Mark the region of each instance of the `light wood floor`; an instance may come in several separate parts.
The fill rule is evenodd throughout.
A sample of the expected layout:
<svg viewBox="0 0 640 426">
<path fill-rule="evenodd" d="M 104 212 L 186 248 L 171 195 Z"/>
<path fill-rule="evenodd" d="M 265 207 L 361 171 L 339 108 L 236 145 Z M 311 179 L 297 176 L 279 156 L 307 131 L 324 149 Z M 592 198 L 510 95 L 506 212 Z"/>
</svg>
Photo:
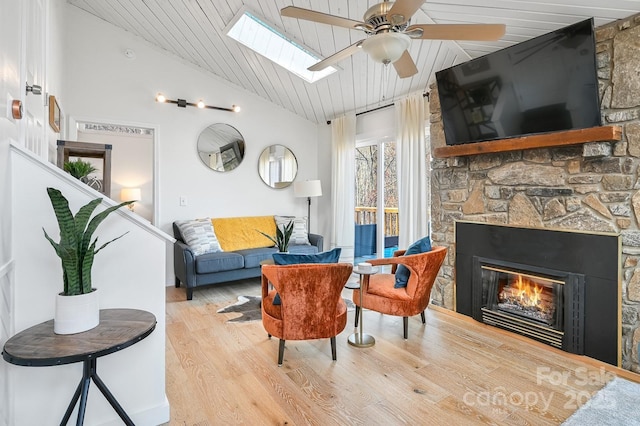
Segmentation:
<svg viewBox="0 0 640 426">
<path fill-rule="evenodd" d="M 195 290 L 193 301 L 185 301 L 185 289 L 167 288 L 166 390 L 171 407 L 171 425 L 224 425 L 235 424 L 258 425 L 464 425 L 490 424 L 499 425 L 558 425 L 616 374 L 638 381 L 638 376 L 583 357 L 574 356 L 506 333 L 442 309 L 430 307 L 427 311 L 427 324 L 423 327 L 419 315 L 409 320 L 409 340 L 402 339 L 402 319 L 368 311 L 364 312 L 364 331 L 376 337 L 375 347 L 362 349 L 349 346 L 346 339 L 353 331 L 354 312 L 350 312 L 347 327 L 337 338 L 337 362 L 332 362 L 329 340 L 287 342 L 283 367 L 277 367 L 278 339 L 268 339 L 260 321 L 248 323 L 225 323 L 237 314 L 217 314 L 217 310 L 236 301 L 238 295 L 260 295 L 258 279 Z"/>
</svg>

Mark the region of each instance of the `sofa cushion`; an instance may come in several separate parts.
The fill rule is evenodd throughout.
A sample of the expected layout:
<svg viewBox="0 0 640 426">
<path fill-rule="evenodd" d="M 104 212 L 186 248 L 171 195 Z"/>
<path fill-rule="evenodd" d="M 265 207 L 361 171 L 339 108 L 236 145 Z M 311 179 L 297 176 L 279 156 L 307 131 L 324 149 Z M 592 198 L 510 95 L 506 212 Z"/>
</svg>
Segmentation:
<svg viewBox="0 0 640 426">
<path fill-rule="evenodd" d="M 284 228 L 289 222 L 293 221 L 293 231 L 290 240 L 290 244 L 303 245 L 311 245 L 308 238 L 308 234 L 307 217 L 281 216 L 274 216 L 276 224 L 280 229 L 284 229 Z"/>
<path fill-rule="evenodd" d="M 272 247 L 267 248 L 259 248 L 243 250 L 239 250 L 234 253 L 241 254 L 244 258 L 244 268 L 250 268 L 261 267 L 260 262 L 272 259 L 272 255 L 276 252 L 276 248 Z"/>
<path fill-rule="evenodd" d="M 193 252 L 195 256 L 198 256 L 207 253 L 219 252 L 222 251 L 220 244 L 216 237 L 210 218 L 203 218 L 205 219 L 185 220 L 181 220 L 175 222 L 179 229 L 181 235 L 185 242 Z"/>
<path fill-rule="evenodd" d="M 275 221 L 273 216 L 256 216 L 252 217 L 212 218 L 213 227 L 216 231 L 216 235 L 221 246 L 224 251 L 234 251 L 246 249 L 266 247 L 274 247 L 273 242 L 258 232 L 261 231 L 268 235 L 275 235 L 276 231 Z"/>
<path fill-rule="evenodd" d="M 215 253 L 210 253 L 201 255 L 196 257 L 195 264 L 196 273 L 201 274 L 220 272 L 244 268 L 244 257 L 238 253 L 228 252 L 217 252 Z"/>
<path fill-rule="evenodd" d="M 422 253 L 426 252 L 431 251 L 431 245 L 430 238 L 427 236 L 411 244 L 404 254 L 405 255 L 410 255 Z M 410 273 L 409 269 L 403 265 L 398 265 L 395 275 L 396 279 L 394 287 L 397 288 L 403 288 L 407 286 L 408 281 Z"/>
</svg>

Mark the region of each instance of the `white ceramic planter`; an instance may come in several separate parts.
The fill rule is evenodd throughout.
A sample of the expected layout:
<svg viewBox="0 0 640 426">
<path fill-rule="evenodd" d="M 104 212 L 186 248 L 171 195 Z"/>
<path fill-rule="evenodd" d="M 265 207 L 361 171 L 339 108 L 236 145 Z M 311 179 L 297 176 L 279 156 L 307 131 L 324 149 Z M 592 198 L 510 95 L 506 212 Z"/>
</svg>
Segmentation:
<svg viewBox="0 0 640 426">
<path fill-rule="evenodd" d="M 59 334 L 74 334 L 89 330 L 95 327 L 99 324 L 99 306 L 97 289 L 93 289 L 91 293 L 73 296 L 65 296 L 59 293 L 56 297 L 56 302 L 54 320 L 54 333 Z"/>
</svg>

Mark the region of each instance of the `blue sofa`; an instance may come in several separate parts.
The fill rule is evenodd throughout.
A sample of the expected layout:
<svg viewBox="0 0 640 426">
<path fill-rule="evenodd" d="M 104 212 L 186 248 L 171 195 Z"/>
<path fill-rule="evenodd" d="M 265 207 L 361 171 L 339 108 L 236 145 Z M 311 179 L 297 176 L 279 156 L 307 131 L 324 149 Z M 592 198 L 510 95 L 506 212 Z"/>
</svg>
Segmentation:
<svg viewBox="0 0 640 426">
<path fill-rule="evenodd" d="M 275 247 L 254 248 L 203 254 L 196 256 L 186 243 L 178 227 L 174 221 L 173 231 L 176 241 L 174 245 L 174 262 L 175 286 L 179 288 L 182 283 L 186 286 L 187 300 L 192 300 L 194 288 L 202 286 L 261 276 L 261 262 L 272 258 L 272 254 L 278 252 Z M 308 234 L 310 245 L 302 244 L 289 244 L 289 252 L 297 254 L 313 254 L 323 251 L 323 236 L 315 234 Z"/>
</svg>

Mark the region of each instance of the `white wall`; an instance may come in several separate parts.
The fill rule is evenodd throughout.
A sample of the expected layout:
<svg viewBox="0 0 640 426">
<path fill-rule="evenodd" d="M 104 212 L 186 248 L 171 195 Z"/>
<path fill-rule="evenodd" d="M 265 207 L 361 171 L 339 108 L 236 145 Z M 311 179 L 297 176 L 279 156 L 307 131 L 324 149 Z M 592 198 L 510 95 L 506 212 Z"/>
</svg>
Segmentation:
<svg viewBox="0 0 640 426">
<path fill-rule="evenodd" d="M 18 122 L 11 117 L 10 105 L 12 100 L 21 98 L 21 92 L 19 88 L 20 76 L 20 59 L 21 41 L 20 34 L 21 6 L 19 2 L 8 0 L 0 0 L 0 9 L 2 20 L 0 27 L 0 201 L 0 270 L 11 260 L 11 216 L 10 192 L 11 186 L 9 160 L 9 144 L 11 140 L 18 140 Z M 2 335 L 0 326 L 0 339 Z"/>
<path fill-rule="evenodd" d="M 66 2 L 58 0 L 47 0 L 49 18 L 47 23 L 48 27 L 45 39 L 47 44 L 46 49 L 46 65 L 45 63 L 46 74 L 45 95 L 54 95 L 60 105 L 64 105 L 64 94 L 62 91 L 62 82 L 65 77 L 65 73 L 62 68 L 65 66 L 64 33 L 64 28 L 66 25 L 65 6 Z M 48 123 L 48 115 L 49 109 L 47 105 L 45 114 L 47 115 L 46 124 L 46 133 L 49 144 L 49 150 L 48 160 L 55 164 L 56 160 L 56 140 L 63 139 L 62 134 L 54 132 Z M 64 110 L 61 106 L 61 116 L 64 117 Z M 48 98 L 42 100 L 48 102 Z"/>
<path fill-rule="evenodd" d="M 110 197 L 117 202 L 121 201 L 120 193 L 123 188 L 141 188 L 141 199 L 134 204 L 135 213 L 153 223 L 154 202 L 153 197 L 153 166 L 154 152 L 152 135 L 132 135 L 94 131 L 79 131 L 75 140 L 79 141 L 106 144 L 112 145 L 111 192 Z M 99 171 L 93 174 L 101 176 L 102 160 L 89 158 L 84 160 L 93 163 L 93 159 L 97 162 L 95 166 Z"/>
<path fill-rule="evenodd" d="M 8 0 L 2 0 L 0 6 L 3 16 L 9 18 L 15 25 L 0 25 L 0 71 L 0 104 L 0 346 L 4 346 L 5 341 L 13 334 L 13 298 L 12 291 L 15 281 L 13 270 L 12 246 L 11 192 L 11 172 L 9 156 L 9 142 L 17 139 L 17 127 L 10 117 L 11 113 L 6 106 L 10 101 L 9 96 L 19 98 L 18 86 L 19 78 L 17 61 L 19 57 L 16 51 L 21 47 L 13 31 L 18 26 L 19 18 L 17 11 L 19 3 Z M 9 365 L 3 361 L 0 367 L 0 425 L 8 425 L 13 413 L 11 409 L 12 403 L 12 398 L 9 380 Z"/>
<path fill-rule="evenodd" d="M 64 88 L 65 98 L 63 107 L 68 115 L 116 123 L 120 121 L 146 123 L 158 129 L 158 184 L 160 189 L 157 200 L 159 211 L 156 225 L 170 234 L 173 220 L 211 216 L 220 217 L 283 214 L 306 215 L 306 199 L 293 197 L 292 187 L 276 190 L 264 185 L 258 174 L 258 158 L 263 149 L 272 144 L 282 144 L 292 150 L 298 161 L 299 168 L 298 179 L 315 179 L 317 175 L 317 154 L 318 126 L 239 88 L 233 87 L 217 78 L 162 52 L 140 39 L 67 4 L 67 21 L 74 23 L 66 27 L 65 47 L 66 69 Z M 245 158 L 239 167 L 230 172 L 220 173 L 206 168 L 198 158 L 196 144 L 199 133 L 212 123 L 228 123 L 240 131 L 246 142 Z M 202 98 L 206 103 L 219 106 L 241 105 L 240 113 L 193 108 L 180 108 L 171 104 L 159 104 L 154 101 L 157 92 L 162 92 L 170 99 L 182 98 L 192 102 Z M 136 60 L 127 59 L 123 53 L 128 47 L 136 52 Z M 167 284 L 173 284 L 172 264 L 168 261 Z M 179 196 L 187 196 L 188 206 L 179 206 Z"/>
<path fill-rule="evenodd" d="M 62 82 L 66 75 L 62 69 L 65 64 L 61 31 L 65 26 L 66 1 L 60 0 L 0 0 L 0 347 L 13 334 L 53 316 L 53 297 L 59 290 L 60 266 L 42 234 L 43 225 L 53 230 L 57 226 L 43 187 L 55 184 L 68 194 L 74 208 L 96 195 L 77 182 L 65 183 L 66 176 L 56 182 L 55 174 L 62 174 L 58 169 L 27 154 L 15 156 L 21 150 L 9 144 L 25 145 L 24 121 L 13 120 L 7 107 L 13 99 L 25 100 L 23 57 L 32 54 L 25 50 L 22 36 L 31 33 L 45 33 L 46 45 L 33 48 L 46 54 L 46 63 L 43 88 L 45 94 L 54 94 L 64 106 Z M 121 260 L 109 247 L 100 253 L 94 268 L 95 285 L 102 289 L 101 307 L 134 307 L 149 310 L 159 319 L 157 329 L 145 341 L 103 359 L 98 363 L 101 376 L 123 405 L 139 424 L 157 424 L 168 420 L 168 404 L 164 392 L 164 289 L 162 285 L 166 245 L 164 237 L 140 221 L 123 220 L 124 212 L 103 222 L 105 236 L 130 231 L 127 237 L 149 247 L 143 250 L 130 248 L 122 250 L 126 256 Z M 39 368 L 19 367 L 0 361 L 0 425 L 37 424 L 56 424 L 61 418 L 82 374 L 81 364 Z M 121 424 L 116 415 L 92 384 L 86 424 Z M 44 28 L 29 28 L 30 22 L 41 22 L 24 13 L 36 9 L 45 11 L 43 18 Z M 47 124 L 43 129 L 45 139 L 50 143 L 49 155 L 53 152 L 54 142 L 58 137 Z M 136 370 L 121 380 L 123 366 L 136 365 Z M 39 122 L 48 123 L 48 111 L 42 110 L 42 116 L 35 117 Z M 120 267 L 115 274 L 112 266 L 115 261 Z M 45 96 L 30 99 L 44 103 Z"/>
<path fill-rule="evenodd" d="M 100 225 L 95 234 L 103 243 L 126 233 L 123 237 L 100 251 L 96 256 L 92 272 L 92 286 L 98 289 L 100 308 L 132 308 L 145 310 L 155 314 L 157 321 L 156 329 L 145 340 L 119 352 L 98 359 L 98 374 L 136 424 L 158 424 L 169 420 L 169 408 L 165 393 L 165 290 L 162 284 L 167 240 L 148 224 L 124 209 L 113 213 Z M 46 190 L 47 185 L 57 188 L 68 198 L 71 210 L 75 213 L 83 204 L 102 195 L 66 174 L 52 164 L 34 160 L 35 156 L 13 147 L 12 152 L 12 179 L 20 184 L 20 191 L 13 191 L 13 233 L 21 241 L 14 246 L 15 274 L 15 330 L 20 331 L 54 317 L 55 295 L 62 291 L 62 270 L 59 259 L 43 235 L 43 227 L 54 240 L 58 239 L 58 226 Z M 10 365 L 9 370 L 12 377 L 16 424 L 35 425 L 56 423 L 61 419 L 82 375 L 82 362 L 59 366 L 32 368 Z M 86 415 L 86 424 L 120 424 L 118 416 L 95 386 L 91 384 Z M 97 213 L 105 208 L 105 204 L 96 208 Z M 122 220 L 128 216 L 135 220 Z"/>
<path fill-rule="evenodd" d="M 14 333 L 13 318 L 14 311 L 13 290 L 15 286 L 14 262 L 12 253 L 13 241 L 11 209 L 12 209 L 11 197 L 12 187 L 9 147 L 11 141 L 18 141 L 19 123 L 11 117 L 10 105 L 13 99 L 23 99 L 22 91 L 20 86 L 22 39 L 22 17 L 23 3 L 12 0 L 0 0 L 0 160 L 0 347 Z M 14 398 L 11 387 L 10 368 L 8 363 L 1 361 L 0 370 L 0 425 L 9 425 L 13 416 L 13 402 Z"/>
</svg>

